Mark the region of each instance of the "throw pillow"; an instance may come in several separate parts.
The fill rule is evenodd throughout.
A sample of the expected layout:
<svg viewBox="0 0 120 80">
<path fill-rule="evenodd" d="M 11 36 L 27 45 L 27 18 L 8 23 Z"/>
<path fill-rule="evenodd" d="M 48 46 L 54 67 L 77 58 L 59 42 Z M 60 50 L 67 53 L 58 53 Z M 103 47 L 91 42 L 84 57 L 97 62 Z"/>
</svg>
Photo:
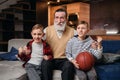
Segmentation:
<svg viewBox="0 0 120 80">
<path fill-rule="evenodd" d="M 103 55 L 103 59 L 104 63 L 113 63 L 119 61 L 120 61 L 120 54 L 107 53 L 106 53 L 104 54 Z"/>
<path fill-rule="evenodd" d="M 120 54 L 110 53 L 103 53 L 102 58 L 98 61 L 95 63 L 99 65 L 100 64 L 107 64 L 116 62 L 120 62 Z"/>
<path fill-rule="evenodd" d="M 16 56 L 18 54 L 18 50 L 16 48 L 12 47 L 10 51 L 11 52 L 5 52 L 7 53 L 0 54 L 0 59 L 5 60 L 14 61 L 18 60 Z"/>
</svg>

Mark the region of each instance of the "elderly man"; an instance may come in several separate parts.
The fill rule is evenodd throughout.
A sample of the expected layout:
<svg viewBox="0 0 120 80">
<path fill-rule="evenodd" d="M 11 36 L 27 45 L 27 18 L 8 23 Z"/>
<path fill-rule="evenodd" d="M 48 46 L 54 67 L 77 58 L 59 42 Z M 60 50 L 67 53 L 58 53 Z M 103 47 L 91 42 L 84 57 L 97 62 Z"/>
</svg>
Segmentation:
<svg viewBox="0 0 120 80">
<path fill-rule="evenodd" d="M 52 80 L 52 76 L 53 78 L 52 74 L 53 70 L 61 70 L 62 72 L 61 77 L 62 75 L 62 80 L 74 80 L 74 68 L 73 64 L 69 61 L 68 60 L 65 55 L 65 51 L 66 45 L 69 39 L 73 37 L 76 32 L 75 30 L 67 25 L 67 13 L 65 9 L 59 8 L 61 9 L 57 9 L 54 14 L 54 25 L 47 27 L 44 32 L 45 32 L 46 40 L 51 47 L 51 48 L 53 52 L 53 59 L 50 61 L 43 60 L 42 65 L 43 79 L 46 80 Z"/>
</svg>

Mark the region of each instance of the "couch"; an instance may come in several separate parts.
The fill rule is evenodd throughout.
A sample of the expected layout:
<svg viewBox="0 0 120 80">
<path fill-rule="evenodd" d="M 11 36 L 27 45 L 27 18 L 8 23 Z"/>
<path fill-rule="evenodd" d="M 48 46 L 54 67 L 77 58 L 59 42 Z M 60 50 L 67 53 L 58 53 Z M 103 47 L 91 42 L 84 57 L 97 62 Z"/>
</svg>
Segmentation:
<svg viewBox="0 0 120 80">
<path fill-rule="evenodd" d="M 6 56 L 4 56 L 8 58 L 4 58 L 7 60 L 1 60 L 0 63 L 0 80 L 27 80 L 27 77 L 25 69 L 22 67 L 23 62 L 19 60 L 18 60 L 15 58 L 16 56 L 13 57 L 14 56 L 10 55 L 11 57 Z M 14 55 L 18 53 L 18 49 L 17 51 L 14 49 L 17 49 L 22 46 L 26 45 L 29 40 L 30 42 L 30 39 L 12 39 L 8 41 L 8 52 L 0 52 L 0 54 L 13 54 L 14 52 Z M 54 70 L 53 77 L 54 80 L 61 80 L 60 75 L 61 71 L 57 70 Z M 78 80 L 77 76 L 75 76 L 75 80 Z"/>
<path fill-rule="evenodd" d="M 19 60 L 16 60 L 14 57 L 16 56 L 12 57 L 12 60 L 1 60 L 0 63 L 0 80 L 27 80 L 27 77 L 25 69 L 22 66 L 22 64 L 23 62 Z M 98 80 L 120 80 L 120 61 L 114 62 L 105 63 L 101 63 L 101 60 L 99 63 L 95 64 L 95 68 L 98 76 Z M 102 44 L 104 48 L 103 49 L 103 54 L 110 53 L 110 54 L 112 53 L 116 54 L 114 53 L 119 53 L 120 49 L 120 40 L 111 41 L 107 40 L 105 41 L 103 41 Z M 31 39 L 12 39 L 8 41 L 8 52 L 4 52 L 4 53 L 2 51 L 0 54 L 5 54 L 6 53 L 11 54 L 13 53 L 10 53 L 14 51 L 15 54 L 15 48 L 16 49 L 17 49 L 21 46 L 27 45 L 25 44 Z M 61 77 L 61 71 L 57 70 L 54 70 L 53 76 L 53 80 L 62 80 Z M 79 80 L 77 76 L 75 74 L 75 79 L 73 80 Z M 8 57 L 7 59 L 9 59 Z"/>
<path fill-rule="evenodd" d="M 25 70 L 22 66 L 23 62 L 15 59 L 7 58 L 5 60 L 1 60 L 0 63 L 0 80 L 26 80 L 27 79 L 26 75 L 26 71 Z M 25 46 L 23 45 L 27 44 L 27 42 L 31 39 L 12 39 L 8 41 L 8 51 L 6 52 L 0 52 L 0 54 L 11 54 L 13 51 L 13 53 L 17 53 L 17 50 L 15 50 L 15 48 L 18 49 L 20 46 Z"/>
<path fill-rule="evenodd" d="M 98 76 L 98 80 L 120 80 L 120 40 L 103 40 L 102 43 L 103 49 L 103 53 L 106 58 L 103 58 L 108 60 L 106 61 L 102 60 L 102 62 L 99 62 L 101 63 L 95 65 L 95 68 Z M 109 53 L 110 55 L 111 56 L 108 55 Z"/>
</svg>

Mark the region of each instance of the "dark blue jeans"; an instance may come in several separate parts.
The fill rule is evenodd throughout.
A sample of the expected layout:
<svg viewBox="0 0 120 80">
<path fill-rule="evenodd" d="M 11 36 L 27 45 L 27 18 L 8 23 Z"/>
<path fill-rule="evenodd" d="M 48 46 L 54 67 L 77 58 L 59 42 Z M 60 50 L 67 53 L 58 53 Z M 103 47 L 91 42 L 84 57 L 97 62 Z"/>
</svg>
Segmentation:
<svg viewBox="0 0 120 80">
<path fill-rule="evenodd" d="M 72 63 L 70 62 L 65 58 L 64 59 L 60 59 L 46 60 L 48 61 L 44 60 L 43 61 L 41 66 L 42 66 L 43 79 L 46 80 L 54 80 L 52 79 L 53 75 L 53 70 L 61 70 L 62 72 L 61 76 L 62 74 L 62 80 L 74 80 L 74 67 Z"/>
</svg>

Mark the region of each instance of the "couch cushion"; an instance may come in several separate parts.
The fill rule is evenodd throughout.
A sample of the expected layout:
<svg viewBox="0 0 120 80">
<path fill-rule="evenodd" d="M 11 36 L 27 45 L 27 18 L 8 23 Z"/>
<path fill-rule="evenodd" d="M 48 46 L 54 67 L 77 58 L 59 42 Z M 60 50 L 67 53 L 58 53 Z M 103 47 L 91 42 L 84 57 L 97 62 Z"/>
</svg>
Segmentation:
<svg viewBox="0 0 120 80">
<path fill-rule="evenodd" d="M 53 80 L 62 80 L 61 75 L 62 71 L 58 70 L 54 70 L 53 75 Z M 74 80 L 79 80 L 77 75 L 76 74 Z"/>
<path fill-rule="evenodd" d="M 25 46 L 28 42 L 29 41 L 32 39 L 12 39 L 8 41 L 8 53 L 10 51 L 12 47 L 16 48 L 17 50 L 20 46 L 21 47 Z"/>
<path fill-rule="evenodd" d="M 104 65 L 95 66 L 95 67 L 98 77 L 99 80 L 120 80 L 120 62 L 117 62 L 115 63 Z"/>
<path fill-rule="evenodd" d="M 103 49 L 103 53 L 109 53 L 107 52 L 112 53 L 116 53 L 120 50 L 120 46 L 119 43 L 120 45 L 120 40 L 103 40 L 102 43 Z"/>
<path fill-rule="evenodd" d="M 0 61 L 0 80 L 26 80 L 26 72 L 24 68 L 22 66 L 23 63 L 19 61 Z"/>
<path fill-rule="evenodd" d="M 120 62 L 120 54 L 108 53 L 104 53 L 103 52 L 102 57 L 98 62 L 97 60 L 95 64 L 97 65 L 106 64 L 108 64 L 118 62 Z"/>
</svg>

